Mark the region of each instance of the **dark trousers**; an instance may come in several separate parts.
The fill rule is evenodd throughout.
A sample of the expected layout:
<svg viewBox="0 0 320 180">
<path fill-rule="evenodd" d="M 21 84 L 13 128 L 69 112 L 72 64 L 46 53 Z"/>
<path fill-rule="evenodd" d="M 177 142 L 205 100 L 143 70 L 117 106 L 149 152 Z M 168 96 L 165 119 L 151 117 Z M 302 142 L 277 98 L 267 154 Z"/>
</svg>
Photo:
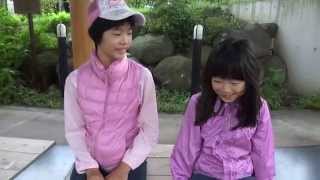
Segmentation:
<svg viewBox="0 0 320 180">
<path fill-rule="evenodd" d="M 218 180 L 218 179 L 204 175 L 200 174 L 192 174 L 191 180 Z M 255 180 L 255 177 L 252 176 L 250 177 L 241 178 L 240 180 Z"/>
<path fill-rule="evenodd" d="M 134 170 L 129 171 L 128 180 L 146 180 L 147 169 L 147 165 L 146 161 L 139 166 L 139 167 Z M 70 178 L 70 180 L 86 180 L 86 174 L 78 174 L 74 167 Z M 107 172 L 101 168 L 100 167 L 100 172 L 101 172 L 103 176 L 106 176 L 110 173 L 108 172 Z"/>
</svg>

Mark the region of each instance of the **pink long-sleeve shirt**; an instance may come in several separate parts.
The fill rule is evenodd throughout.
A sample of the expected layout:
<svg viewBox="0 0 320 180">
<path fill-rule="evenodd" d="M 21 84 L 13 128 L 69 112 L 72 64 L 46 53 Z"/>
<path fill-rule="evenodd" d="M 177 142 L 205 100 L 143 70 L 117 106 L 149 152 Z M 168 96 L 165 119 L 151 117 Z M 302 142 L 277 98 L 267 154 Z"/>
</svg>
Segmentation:
<svg viewBox="0 0 320 180">
<path fill-rule="evenodd" d="M 139 122 L 138 128 L 139 130 L 132 143 L 125 152 L 123 156 L 122 161 L 129 165 L 133 169 L 139 166 L 144 161 L 145 161 L 152 148 L 158 142 L 159 128 L 158 116 L 155 96 L 155 87 L 151 73 L 145 67 L 140 83 L 142 84 L 141 95 L 141 103 L 139 109 L 137 122 Z M 70 74 L 66 80 L 64 105 L 65 127 L 66 138 L 76 158 L 76 168 L 79 173 L 84 173 L 86 169 L 99 167 L 98 159 L 95 159 L 86 141 L 87 131 L 83 112 L 80 107 L 78 96 L 78 91 L 77 91 L 79 71 L 75 70 Z M 95 56 L 93 56 L 99 70 L 99 71 L 104 72 L 102 65 L 97 61 Z M 108 170 L 115 168 L 111 165 L 107 167 L 102 167 Z M 116 145 L 109 144 L 108 147 L 112 146 L 116 147 Z M 117 112 L 120 114 L 124 112 Z M 95 145 L 99 147 L 99 144 Z"/>
<path fill-rule="evenodd" d="M 188 180 L 194 172 L 219 179 L 229 180 L 233 180 L 251 176 L 254 172 L 257 180 L 272 180 L 275 174 L 274 159 L 274 148 L 272 127 L 270 114 L 266 100 L 262 100 L 262 104 L 258 118 L 258 123 L 256 127 L 231 130 L 237 123 L 236 113 L 238 105 L 237 103 L 225 103 L 219 114 L 209 119 L 202 127 L 194 125 L 195 117 L 195 108 L 199 94 L 191 97 L 183 119 L 183 124 L 178 136 L 171 158 L 171 171 L 174 180 Z M 215 109 L 217 109 L 219 103 L 217 103 Z"/>
</svg>

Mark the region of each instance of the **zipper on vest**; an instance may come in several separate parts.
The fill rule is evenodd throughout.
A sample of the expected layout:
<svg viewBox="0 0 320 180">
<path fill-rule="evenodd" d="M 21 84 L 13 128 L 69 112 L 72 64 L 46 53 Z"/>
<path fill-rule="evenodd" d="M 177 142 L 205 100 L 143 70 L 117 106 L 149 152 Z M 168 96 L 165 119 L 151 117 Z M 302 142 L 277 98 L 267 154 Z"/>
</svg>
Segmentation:
<svg viewBox="0 0 320 180">
<path fill-rule="evenodd" d="M 108 90 L 109 92 L 108 82 L 106 79 L 105 82 L 106 91 L 105 95 L 104 108 L 102 118 L 102 123 L 98 131 L 95 136 L 94 141 L 93 148 L 93 152 L 96 157 L 97 154 L 97 144 L 99 137 L 100 134 L 105 125 L 105 116 L 107 107 L 108 97 L 109 95 Z"/>
</svg>

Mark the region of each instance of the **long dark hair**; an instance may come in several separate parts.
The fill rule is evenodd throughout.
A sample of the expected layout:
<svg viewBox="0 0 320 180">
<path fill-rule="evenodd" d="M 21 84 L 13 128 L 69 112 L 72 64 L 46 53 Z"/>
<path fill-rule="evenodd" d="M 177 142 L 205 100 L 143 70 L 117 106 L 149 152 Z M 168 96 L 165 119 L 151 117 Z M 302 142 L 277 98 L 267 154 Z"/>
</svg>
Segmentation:
<svg viewBox="0 0 320 180">
<path fill-rule="evenodd" d="M 204 125 L 210 117 L 214 116 L 219 112 L 214 112 L 214 108 L 218 98 L 211 85 L 212 77 L 241 80 L 245 81 L 245 93 L 238 99 L 239 107 L 237 111 L 237 117 L 239 122 L 233 129 L 245 127 L 254 127 L 257 123 L 257 118 L 261 105 L 260 91 L 259 86 L 260 78 L 260 66 L 251 50 L 249 41 L 245 39 L 238 39 L 225 35 L 224 35 L 218 43 L 217 43 L 209 56 L 202 78 L 203 77 L 201 94 L 198 99 L 196 107 L 196 118 L 195 125 Z"/>
</svg>

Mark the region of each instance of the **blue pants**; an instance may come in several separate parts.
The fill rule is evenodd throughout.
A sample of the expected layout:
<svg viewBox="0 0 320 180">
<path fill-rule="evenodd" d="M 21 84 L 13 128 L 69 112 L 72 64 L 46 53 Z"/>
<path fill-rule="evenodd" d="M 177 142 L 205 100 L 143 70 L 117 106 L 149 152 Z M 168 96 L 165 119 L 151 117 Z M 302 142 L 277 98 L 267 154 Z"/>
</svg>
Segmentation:
<svg viewBox="0 0 320 180">
<path fill-rule="evenodd" d="M 134 170 L 129 171 L 128 180 L 146 180 L 147 169 L 147 165 L 146 161 L 139 166 L 139 167 Z M 86 174 L 78 174 L 74 167 L 70 178 L 70 180 L 86 180 Z M 100 167 L 100 172 L 104 175 L 102 176 L 107 176 L 109 173 L 104 170 L 101 168 Z"/>
<path fill-rule="evenodd" d="M 200 174 L 192 174 L 191 180 L 218 180 L 218 179 L 204 175 Z M 246 177 L 239 180 L 255 180 L 255 177 L 251 176 L 252 177 Z"/>
</svg>

